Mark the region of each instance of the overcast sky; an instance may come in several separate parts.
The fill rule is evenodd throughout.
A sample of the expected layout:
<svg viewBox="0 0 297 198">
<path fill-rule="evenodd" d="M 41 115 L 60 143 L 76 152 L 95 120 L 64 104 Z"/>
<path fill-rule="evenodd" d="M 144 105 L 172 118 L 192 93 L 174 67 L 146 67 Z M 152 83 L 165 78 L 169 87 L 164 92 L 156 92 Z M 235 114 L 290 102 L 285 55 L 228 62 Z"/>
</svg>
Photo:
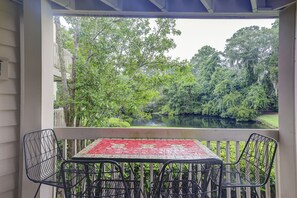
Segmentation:
<svg viewBox="0 0 297 198">
<path fill-rule="evenodd" d="M 203 46 L 208 45 L 220 51 L 224 50 L 226 39 L 231 38 L 234 33 L 241 28 L 256 25 L 262 27 L 266 27 L 270 28 L 275 19 L 230 19 L 226 20 L 220 19 L 177 19 L 176 22 L 177 26 L 175 27 L 183 33 L 179 36 L 174 37 L 175 43 L 178 45 L 175 49 L 169 52 L 169 55 L 175 58 L 186 59 L 190 60 L 197 51 Z"/>
<path fill-rule="evenodd" d="M 176 19 L 176 28 L 182 31 L 182 35 L 173 37 L 177 46 L 177 47 L 169 52 L 168 55 L 174 58 L 186 59 L 190 60 L 197 51 L 202 47 L 206 45 L 209 45 L 219 51 L 223 51 L 224 49 L 226 40 L 232 37 L 235 32 L 243 27 L 246 27 L 256 25 L 262 27 L 266 27 L 270 28 L 275 19 Z M 62 24 L 67 27 L 66 21 L 62 17 L 61 22 Z M 154 18 L 151 22 L 152 25 L 154 25 Z"/>
</svg>

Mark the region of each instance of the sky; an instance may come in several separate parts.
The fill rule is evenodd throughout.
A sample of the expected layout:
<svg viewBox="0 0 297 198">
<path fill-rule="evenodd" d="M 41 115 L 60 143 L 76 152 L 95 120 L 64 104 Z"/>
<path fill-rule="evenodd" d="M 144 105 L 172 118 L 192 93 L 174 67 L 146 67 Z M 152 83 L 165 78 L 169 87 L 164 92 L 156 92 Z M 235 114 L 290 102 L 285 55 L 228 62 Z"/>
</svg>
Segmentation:
<svg viewBox="0 0 297 198">
<path fill-rule="evenodd" d="M 173 37 L 177 47 L 169 52 L 168 54 L 174 58 L 186 59 L 190 60 L 193 56 L 202 46 L 208 45 L 220 51 L 224 51 L 225 44 L 227 39 L 231 38 L 234 33 L 241 28 L 255 25 L 257 26 L 270 28 L 275 19 L 230 19 L 226 20 L 222 19 L 176 19 L 176 28 L 182 31 L 182 35 Z"/>
<path fill-rule="evenodd" d="M 223 51 L 225 46 L 226 40 L 232 37 L 233 34 L 238 30 L 244 27 L 252 26 L 254 25 L 262 27 L 266 27 L 270 28 L 275 19 L 176 19 L 176 28 L 182 32 L 180 36 L 176 36 L 172 37 L 177 45 L 178 46 L 167 54 L 173 58 L 180 58 L 181 60 L 186 59 L 190 60 L 198 51 L 202 46 L 208 45 L 214 48 L 219 51 Z M 61 23 L 67 27 L 66 21 L 61 17 Z M 151 22 L 151 25 L 154 25 L 154 18 Z"/>
</svg>

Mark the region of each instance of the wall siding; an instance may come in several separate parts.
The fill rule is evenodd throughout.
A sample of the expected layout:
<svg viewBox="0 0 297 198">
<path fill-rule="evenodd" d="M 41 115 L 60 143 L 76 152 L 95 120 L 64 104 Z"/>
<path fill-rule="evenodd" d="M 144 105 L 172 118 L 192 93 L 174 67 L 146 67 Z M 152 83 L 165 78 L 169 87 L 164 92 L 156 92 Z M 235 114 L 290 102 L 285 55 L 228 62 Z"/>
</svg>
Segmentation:
<svg viewBox="0 0 297 198">
<path fill-rule="evenodd" d="M 17 158 L 13 157 L 12 158 L 3 160 L 0 161 L 0 176 L 4 176 L 8 174 L 12 174 L 17 172 L 18 166 L 18 162 Z"/>
<path fill-rule="evenodd" d="M 0 135 L 0 144 L 3 143 L 15 142 L 19 140 L 19 127 L 17 126 L 3 126 L 2 128 L 1 126 Z"/>
<path fill-rule="evenodd" d="M 17 36 L 15 31 L 8 30 L 6 29 L 0 28 L 0 36 L 1 34 L 0 40 L 0 44 L 1 42 L 3 46 L 4 45 L 12 47 L 17 47 L 17 39 L 16 41 Z"/>
<path fill-rule="evenodd" d="M 0 80 L 0 198 L 17 198 L 18 170 L 18 166 L 19 162 L 18 158 L 19 154 L 19 118 L 20 112 L 19 108 L 20 94 L 20 80 L 19 75 L 20 71 L 19 42 L 19 34 L 20 36 L 19 27 L 19 5 L 16 4 L 9 0 L 1 0 L 0 7 L 0 58 L 3 57 L 8 59 L 9 63 L 9 71 L 8 80 Z"/>
<path fill-rule="evenodd" d="M 1 94 L 0 97 L 0 102 L 1 100 L 0 107 L 0 111 L 3 110 L 18 110 L 19 102 L 19 101 L 15 94 Z"/>
<path fill-rule="evenodd" d="M 14 191 L 7 191 L 9 192 L 1 193 L 0 192 L 0 197 L 3 198 L 1 197 L 6 198 L 13 198 L 17 196 L 16 192 Z"/>
<path fill-rule="evenodd" d="M 15 174 L 11 174 L 5 175 L 0 177 L 0 183 L 1 183 L 0 187 L 0 191 L 1 193 L 5 193 L 9 191 L 16 191 L 15 189 L 17 188 L 17 184 L 16 177 L 17 179 L 17 174 L 13 173 Z"/>
</svg>

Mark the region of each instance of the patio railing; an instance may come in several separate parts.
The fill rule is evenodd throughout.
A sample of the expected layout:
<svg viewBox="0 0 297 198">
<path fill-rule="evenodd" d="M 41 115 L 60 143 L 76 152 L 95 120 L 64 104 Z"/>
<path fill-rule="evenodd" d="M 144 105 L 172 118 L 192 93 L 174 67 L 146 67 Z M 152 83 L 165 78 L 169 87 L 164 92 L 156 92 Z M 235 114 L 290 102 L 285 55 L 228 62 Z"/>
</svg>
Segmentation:
<svg viewBox="0 0 297 198">
<path fill-rule="evenodd" d="M 70 158 L 94 140 L 98 138 L 106 137 L 123 138 L 193 138 L 199 140 L 219 156 L 221 157 L 224 162 L 231 162 L 238 158 L 249 135 L 254 132 L 269 136 L 277 140 L 278 140 L 278 130 L 262 129 L 204 129 L 182 128 L 57 128 L 55 129 L 58 139 L 62 140 L 63 152 L 66 159 Z M 161 164 L 134 163 L 130 167 L 137 167 L 142 189 L 145 189 L 145 195 L 150 194 L 150 185 L 156 176 L 156 174 L 162 166 Z M 271 178 L 264 188 L 257 189 L 258 193 L 262 197 L 270 198 L 277 197 L 278 184 L 276 176 L 277 176 L 277 166 L 274 167 Z M 235 189 L 237 190 L 228 189 L 223 191 L 223 197 L 229 198 L 240 197 L 242 189 Z M 251 189 L 247 188 L 247 198 L 251 198 Z M 126 163 L 121 165 L 129 167 Z"/>
</svg>

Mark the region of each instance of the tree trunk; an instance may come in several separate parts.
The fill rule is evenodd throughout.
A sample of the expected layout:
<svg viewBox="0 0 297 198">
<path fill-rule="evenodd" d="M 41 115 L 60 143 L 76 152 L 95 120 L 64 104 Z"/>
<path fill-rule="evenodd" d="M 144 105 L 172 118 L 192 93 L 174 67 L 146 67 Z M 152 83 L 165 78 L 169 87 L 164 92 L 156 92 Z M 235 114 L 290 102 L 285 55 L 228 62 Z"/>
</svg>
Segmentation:
<svg viewBox="0 0 297 198">
<path fill-rule="evenodd" d="M 77 20 L 75 25 L 74 40 L 74 51 L 72 59 L 72 64 L 71 75 L 70 79 L 67 79 L 67 69 L 65 64 L 64 55 L 64 47 L 62 35 L 60 19 L 59 17 L 55 17 L 56 34 L 56 38 L 58 54 L 60 65 L 61 78 L 62 86 L 62 95 L 64 114 L 66 126 L 69 127 L 79 126 L 79 122 L 75 121 L 76 112 L 75 111 L 75 91 L 76 75 L 76 71 L 77 57 L 79 45 L 79 33 L 80 29 L 78 20 Z M 71 140 L 73 141 L 69 141 L 69 147 L 68 154 L 72 157 L 75 153 L 76 147 L 75 140 Z"/>
</svg>

